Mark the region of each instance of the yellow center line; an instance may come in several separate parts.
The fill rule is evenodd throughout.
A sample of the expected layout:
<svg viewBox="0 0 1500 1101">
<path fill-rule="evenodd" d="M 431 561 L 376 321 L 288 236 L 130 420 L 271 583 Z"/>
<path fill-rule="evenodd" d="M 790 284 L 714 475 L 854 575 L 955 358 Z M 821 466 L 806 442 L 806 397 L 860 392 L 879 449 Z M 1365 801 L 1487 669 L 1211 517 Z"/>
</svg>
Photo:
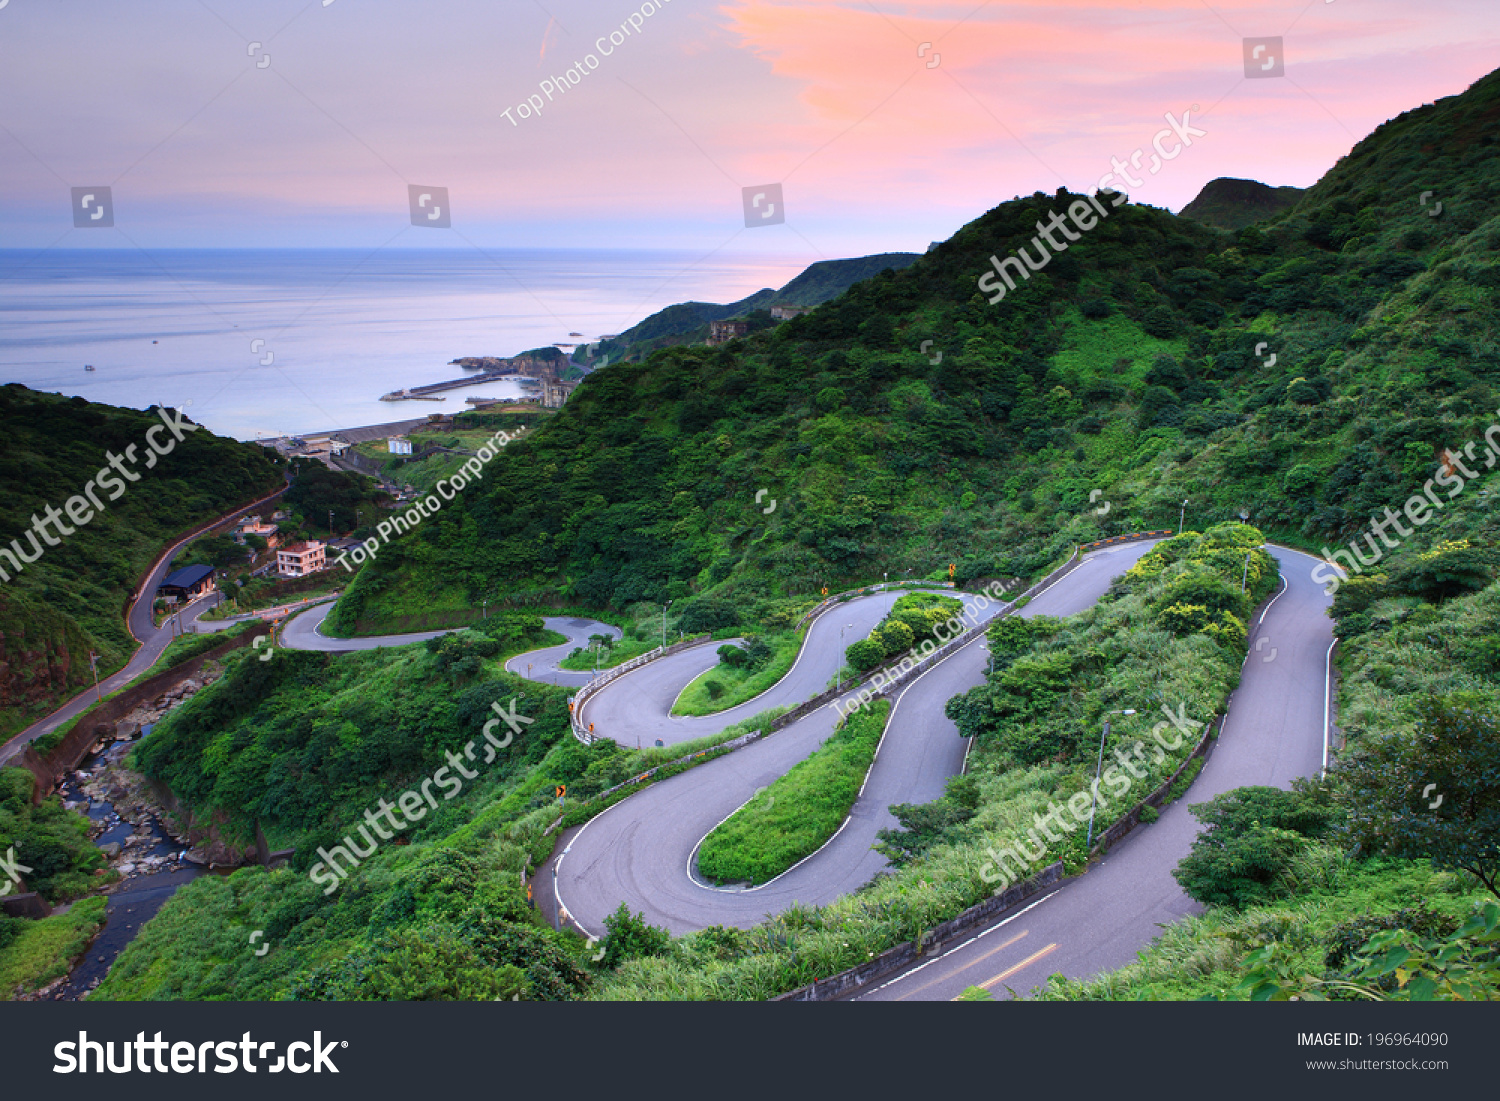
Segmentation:
<svg viewBox="0 0 1500 1101">
<path fill-rule="evenodd" d="M 944 981 L 961 972 L 983 961 L 998 952 L 1012 945 L 1028 935 L 1028 931 L 1024 930 L 967 964 L 957 968 L 903 995 L 895 1000 L 905 1000 L 918 994 L 932 986 Z"/>
<path fill-rule="evenodd" d="M 1059 944 L 1053 943 L 1040 950 L 1024 960 L 991 979 L 979 985 L 987 990 L 997 983 L 1001 982 L 1026 967 L 1050 954 L 1058 948 Z"/>
</svg>

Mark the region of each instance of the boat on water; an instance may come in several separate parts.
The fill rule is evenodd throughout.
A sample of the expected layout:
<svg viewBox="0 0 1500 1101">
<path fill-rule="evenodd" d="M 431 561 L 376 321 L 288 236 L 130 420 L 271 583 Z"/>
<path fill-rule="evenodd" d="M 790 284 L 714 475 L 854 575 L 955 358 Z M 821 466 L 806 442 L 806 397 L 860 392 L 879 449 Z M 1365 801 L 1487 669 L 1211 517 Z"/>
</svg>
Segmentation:
<svg viewBox="0 0 1500 1101">
<path fill-rule="evenodd" d="M 84 368 L 85 371 L 92 372 L 97 369 L 92 365 L 85 365 Z"/>
</svg>

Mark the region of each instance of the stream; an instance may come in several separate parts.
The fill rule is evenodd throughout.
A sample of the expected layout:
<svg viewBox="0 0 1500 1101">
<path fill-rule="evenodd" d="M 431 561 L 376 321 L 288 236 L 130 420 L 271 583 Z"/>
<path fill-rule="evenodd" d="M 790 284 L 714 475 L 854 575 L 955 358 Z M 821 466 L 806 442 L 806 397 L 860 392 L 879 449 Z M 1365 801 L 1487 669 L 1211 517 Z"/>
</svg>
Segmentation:
<svg viewBox="0 0 1500 1101">
<path fill-rule="evenodd" d="M 183 860 L 184 846 L 168 834 L 154 814 L 146 813 L 139 827 L 121 817 L 112 803 L 90 795 L 85 789 L 106 765 L 118 763 L 131 748 L 132 742 L 117 742 L 102 752 L 89 755 L 57 789 L 67 807 L 85 815 L 103 831 L 94 836 L 94 844 L 108 852 L 111 844 L 121 847 L 118 855 L 110 856 L 110 865 L 125 876 L 108 895 L 106 924 L 64 981 L 44 995 L 52 1000 L 79 1000 L 101 982 L 114 962 L 143 926 L 182 885 L 209 872 L 207 868 Z"/>
</svg>

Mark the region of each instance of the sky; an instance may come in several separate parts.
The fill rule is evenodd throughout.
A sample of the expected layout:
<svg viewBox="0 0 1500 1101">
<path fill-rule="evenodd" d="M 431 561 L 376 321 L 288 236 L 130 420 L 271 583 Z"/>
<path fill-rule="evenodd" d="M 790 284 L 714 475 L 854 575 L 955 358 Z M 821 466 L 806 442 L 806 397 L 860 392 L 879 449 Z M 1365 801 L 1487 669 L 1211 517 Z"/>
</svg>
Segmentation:
<svg viewBox="0 0 1500 1101">
<path fill-rule="evenodd" d="M 925 248 L 1002 201 L 1038 190 L 1094 190 L 1113 161 L 1141 153 L 1132 200 L 1178 210 L 1212 178 L 1230 176 L 1307 187 L 1383 120 L 1463 89 L 1500 63 L 1500 5 L 1493 0 L 1054 0 L 1038 3 L 925 0 L 426 0 L 0 0 L 0 248 L 547 247 L 761 251 L 813 259 Z M 73 227 L 73 188 L 109 188 L 114 226 Z M 410 204 L 445 187 L 449 206 L 436 225 L 415 224 Z M 1190 146 L 1169 137 L 1151 175 L 1152 142 L 1172 115 L 1189 126 Z M 745 188 L 774 202 L 781 187 L 777 216 L 746 226 Z M 1250 77 L 1245 38 L 1280 38 L 1258 54 Z"/>
</svg>

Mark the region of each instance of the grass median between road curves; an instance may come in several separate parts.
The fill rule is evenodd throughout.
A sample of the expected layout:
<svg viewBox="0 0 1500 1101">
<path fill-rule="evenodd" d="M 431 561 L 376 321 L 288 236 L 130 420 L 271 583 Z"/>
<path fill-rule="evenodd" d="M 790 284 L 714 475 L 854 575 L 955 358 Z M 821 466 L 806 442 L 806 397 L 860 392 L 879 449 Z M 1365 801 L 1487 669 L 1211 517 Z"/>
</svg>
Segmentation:
<svg viewBox="0 0 1500 1101">
<path fill-rule="evenodd" d="M 602 648 L 597 656 L 597 669 L 601 671 L 609 669 L 656 649 L 661 644 L 658 638 L 615 638 L 614 645 Z M 583 647 L 558 663 L 560 669 L 575 671 L 592 672 L 596 667 L 595 655 L 591 647 Z"/>
<path fill-rule="evenodd" d="M 730 664 L 722 660 L 688 684 L 679 695 L 669 712 L 674 716 L 703 716 L 720 712 L 750 700 L 770 688 L 789 672 L 795 662 L 805 635 L 805 630 L 764 635 L 758 639 L 770 651 L 761 662 Z"/>
<path fill-rule="evenodd" d="M 747 881 L 757 885 L 768 882 L 820 848 L 839 828 L 852 807 L 873 760 L 889 714 L 890 704 L 882 699 L 846 719 L 814 753 L 754 797 L 704 839 L 697 855 L 698 873 L 719 882 Z"/>
</svg>

